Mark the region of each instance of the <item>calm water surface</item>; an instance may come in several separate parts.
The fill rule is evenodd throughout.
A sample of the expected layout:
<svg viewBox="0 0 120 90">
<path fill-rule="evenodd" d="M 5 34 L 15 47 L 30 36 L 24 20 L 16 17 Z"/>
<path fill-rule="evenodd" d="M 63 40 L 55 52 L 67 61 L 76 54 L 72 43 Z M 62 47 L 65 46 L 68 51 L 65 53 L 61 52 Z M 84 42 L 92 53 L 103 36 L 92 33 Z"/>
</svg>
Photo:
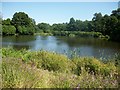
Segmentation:
<svg viewBox="0 0 120 90">
<path fill-rule="evenodd" d="M 82 56 L 92 56 L 98 58 L 107 59 L 115 56 L 116 53 L 120 53 L 120 43 L 113 42 L 97 39 L 93 38 L 89 38 L 75 37 L 74 38 L 66 37 L 60 36 L 62 37 L 48 36 L 4 36 L 6 37 L 2 37 L 2 42 L 0 42 L 0 43 L 3 47 L 7 47 L 10 46 L 16 49 L 20 49 L 25 48 L 29 50 L 33 50 L 38 51 L 42 49 L 43 50 L 44 50 L 60 53 L 68 55 L 66 56 L 71 56 L 73 53 L 74 51 L 77 55 Z"/>
</svg>

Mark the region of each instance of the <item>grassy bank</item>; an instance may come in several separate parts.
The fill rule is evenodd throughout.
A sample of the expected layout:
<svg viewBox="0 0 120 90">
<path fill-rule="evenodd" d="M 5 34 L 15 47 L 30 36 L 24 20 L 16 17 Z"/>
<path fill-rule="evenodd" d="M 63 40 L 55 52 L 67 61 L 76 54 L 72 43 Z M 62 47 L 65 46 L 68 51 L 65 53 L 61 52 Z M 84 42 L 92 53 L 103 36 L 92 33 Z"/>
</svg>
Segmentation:
<svg viewBox="0 0 120 90">
<path fill-rule="evenodd" d="M 98 60 L 95 58 L 83 57 L 85 58 L 77 57 L 70 59 L 68 58 L 64 55 L 43 51 L 32 52 L 24 49 L 18 51 L 11 48 L 2 48 L 2 67 L 2 87 L 7 88 L 53 88 L 78 88 L 76 87 L 83 88 L 116 88 L 119 86 L 118 81 L 118 67 L 114 62 L 110 62 L 104 63 L 103 62 Z"/>
<path fill-rule="evenodd" d="M 36 33 L 33 35 L 37 35 L 48 36 L 53 36 L 51 35 L 56 36 L 62 36 L 75 37 L 91 37 L 104 39 L 109 40 L 110 37 L 107 35 L 104 36 L 102 33 L 98 32 L 91 32 L 77 31 L 53 31 L 49 32 L 45 31 L 47 32 Z"/>
</svg>

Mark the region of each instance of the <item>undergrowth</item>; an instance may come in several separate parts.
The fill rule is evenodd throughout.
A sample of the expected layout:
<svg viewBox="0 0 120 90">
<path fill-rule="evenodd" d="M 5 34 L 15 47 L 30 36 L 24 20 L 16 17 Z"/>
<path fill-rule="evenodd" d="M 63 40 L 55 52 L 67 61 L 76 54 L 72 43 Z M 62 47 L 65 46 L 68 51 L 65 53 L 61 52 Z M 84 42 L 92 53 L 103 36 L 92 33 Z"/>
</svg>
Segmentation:
<svg viewBox="0 0 120 90">
<path fill-rule="evenodd" d="M 20 50 L 19 51 L 11 48 L 2 48 L 2 61 L 1 65 L 2 69 L 2 72 L 0 72 L 2 76 L 2 87 L 5 88 L 118 88 L 119 86 L 119 80 L 118 82 L 119 74 L 119 65 L 115 66 L 117 65 L 113 62 L 109 62 L 105 63 L 95 58 L 87 57 L 76 57 L 71 59 L 67 58 L 67 56 L 49 52 L 45 51 L 29 51 L 24 49 Z"/>
</svg>

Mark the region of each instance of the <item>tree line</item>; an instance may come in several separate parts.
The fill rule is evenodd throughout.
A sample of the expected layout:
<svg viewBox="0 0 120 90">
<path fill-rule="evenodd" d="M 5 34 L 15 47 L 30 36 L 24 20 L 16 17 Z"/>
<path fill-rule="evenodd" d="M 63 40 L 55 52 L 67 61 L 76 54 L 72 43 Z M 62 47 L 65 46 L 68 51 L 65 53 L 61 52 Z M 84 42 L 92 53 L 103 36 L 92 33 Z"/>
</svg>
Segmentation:
<svg viewBox="0 0 120 90">
<path fill-rule="evenodd" d="M 68 23 L 63 23 L 55 24 L 51 25 L 47 23 L 40 23 L 36 24 L 35 20 L 29 17 L 26 13 L 22 12 L 16 12 L 13 16 L 12 20 L 9 19 L 9 18 L 5 20 L 2 20 L 2 34 L 5 35 L 33 35 L 35 33 L 50 33 L 55 34 L 57 35 L 61 33 L 61 35 L 67 35 L 65 34 L 69 32 L 69 33 L 86 32 L 98 32 L 103 34 L 101 35 L 107 35 L 111 38 L 109 39 L 115 41 L 120 41 L 120 8 L 116 9 L 118 10 L 113 10 L 111 14 L 112 15 L 103 15 L 100 13 L 95 13 L 91 21 L 85 20 L 87 21 L 76 20 L 72 17 Z"/>
</svg>

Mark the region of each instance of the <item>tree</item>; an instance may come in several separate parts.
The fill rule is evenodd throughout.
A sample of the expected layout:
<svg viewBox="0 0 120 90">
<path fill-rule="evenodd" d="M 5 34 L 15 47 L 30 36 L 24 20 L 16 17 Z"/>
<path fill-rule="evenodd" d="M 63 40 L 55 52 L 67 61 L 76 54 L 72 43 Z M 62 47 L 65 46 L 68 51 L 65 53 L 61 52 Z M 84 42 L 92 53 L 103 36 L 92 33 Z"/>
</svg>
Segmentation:
<svg viewBox="0 0 120 90">
<path fill-rule="evenodd" d="M 109 20 L 110 25 L 108 26 L 110 26 L 109 30 L 110 32 L 109 37 L 110 35 L 111 40 L 118 41 L 120 41 L 120 25 L 119 27 L 120 23 L 118 19 L 116 18 L 118 17 L 112 16 L 110 16 L 110 22 Z"/>
<path fill-rule="evenodd" d="M 89 26 L 88 28 L 89 21 L 85 20 L 83 23 L 82 31 L 89 31 Z"/>
<path fill-rule="evenodd" d="M 53 24 L 52 26 L 52 30 L 55 31 L 66 31 L 68 29 L 66 28 L 67 24 L 65 23 L 61 23 L 63 24 Z"/>
<path fill-rule="evenodd" d="M 34 24 L 32 25 L 36 25 L 36 23 L 35 19 L 31 18 L 30 18 L 32 23 Z"/>
<path fill-rule="evenodd" d="M 76 31 L 77 30 L 76 25 L 76 23 L 73 17 L 71 18 L 70 19 L 70 20 L 67 26 L 68 31 Z"/>
<path fill-rule="evenodd" d="M 16 30 L 16 28 L 12 25 L 3 25 L 2 27 L 2 31 L 3 35 L 11 35 L 15 34 Z"/>
<path fill-rule="evenodd" d="M 8 19 L 2 21 L 2 25 L 11 25 L 11 21 L 8 17 Z"/>
<path fill-rule="evenodd" d="M 76 20 L 76 30 L 78 31 L 82 31 L 83 22 L 80 20 Z"/>
<path fill-rule="evenodd" d="M 17 12 L 13 15 L 13 18 L 12 18 L 12 23 L 16 27 L 16 33 L 19 33 L 19 34 L 33 34 L 35 32 L 35 22 L 34 19 L 29 18 L 29 16 L 25 13 L 24 12 L 19 12 L 17 13 Z M 23 28 L 23 30 L 20 29 Z M 23 31 L 24 29 L 25 31 Z M 20 28 L 20 27 L 22 27 Z M 27 28 L 25 29 L 25 28 Z M 30 29 L 31 28 L 31 29 Z M 22 31 L 22 32 L 21 31 Z M 23 33 L 22 33 L 23 32 Z"/>
<path fill-rule="evenodd" d="M 29 26 L 24 27 L 26 26 L 18 26 L 18 28 L 19 34 L 26 35 L 30 34 L 34 34 L 34 27 L 29 25 Z M 28 31 L 29 31 L 29 32 L 28 33 Z"/>
<path fill-rule="evenodd" d="M 37 26 L 39 30 L 43 30 L 44 32 L 48 30 L 50 30 L 50 25 L 46 23 L 39 23 Z"/>
<path fill-rule="evenodd" d="M 113 10 L 111 16 L 114 16 L 120 20 L 120 8 L 116 9 L 118 10 Z"/>
<path fill-rule="evenodd" d="M 18 26 L 18 30 L 19 34 L 27 34 L 27 28 L 24 26 Z"/>
<path fill-rule="evenodd" d="M 93 18 L 92 21 L 100 21 L 102 18 L 102 14 L 100 13 L 95 13 Z"/>
<path fill-rule="evenodd" d="M 53 35 L 71 36 L 73 34 L 78 35 L 78 31 L 82 31 L 91 32 L 91 31 L 100 32 L 104 35 L 109 35 L 111 40 L 116 41 L 120 41 L 120 8 L 116 9 L 118 10 L 113 10 L 110 16 L 108 15 L 104 15 L 103 17 L 101 13 L 95 13 L 93 18 L 92 21 L 86 21 L 88 20 L 83 21 L 79 20 L 75 20 L 72 16 L 72 19 L 71 17 L 69 23 L 65 23 L 53 24 L 51 27 L 49 24 L 45 23 L 40 23 L 36 25 L 36 24 L 35 20 L 29 17 L 26 13 L 22 12 L 16 12 L 13 16 L 12 20 L 9 19 L 9 18 L 5 20 L 2 20 L 1 16 L 0 19 L 3 22 L 1 23 L 0 21 L 0 26 L 2 23 L 3 27 L 3 34 L 6 35 L 12 35 L 17 33 L 18 34 L 34 34 L 36 30 L 36 32 L 41 32 L 41 31 L 45 33 L 53 33 Z"/>
<path fill-rule="evenodd" d="M 12 22 L 16 27 L 19 26 L 25 26 L 29 25 L 32 21 L 29 17 L 28 15 L 23 12 L 18 12 L 17 14 L 17 12 L 13 15 Z"/>
<path fill-rule="evenodd" d="M 15 34 L 16 30 L 16 28 L 12 25 L 11 24 L 11 20 L 9 18 L 5 20 L 2 20 L 2 34 L 5 35 L 11 35 Z"/>
<path fill-rule="evenodd" d="M 95 13 L 93 19 L 92 18 L 93 25 L 94 23 L 93 30 L 96 32 L 102 32 L 102 21 L 101 23 L 102 19 L 102 14 L 100 13 Z"/>
</svg>

